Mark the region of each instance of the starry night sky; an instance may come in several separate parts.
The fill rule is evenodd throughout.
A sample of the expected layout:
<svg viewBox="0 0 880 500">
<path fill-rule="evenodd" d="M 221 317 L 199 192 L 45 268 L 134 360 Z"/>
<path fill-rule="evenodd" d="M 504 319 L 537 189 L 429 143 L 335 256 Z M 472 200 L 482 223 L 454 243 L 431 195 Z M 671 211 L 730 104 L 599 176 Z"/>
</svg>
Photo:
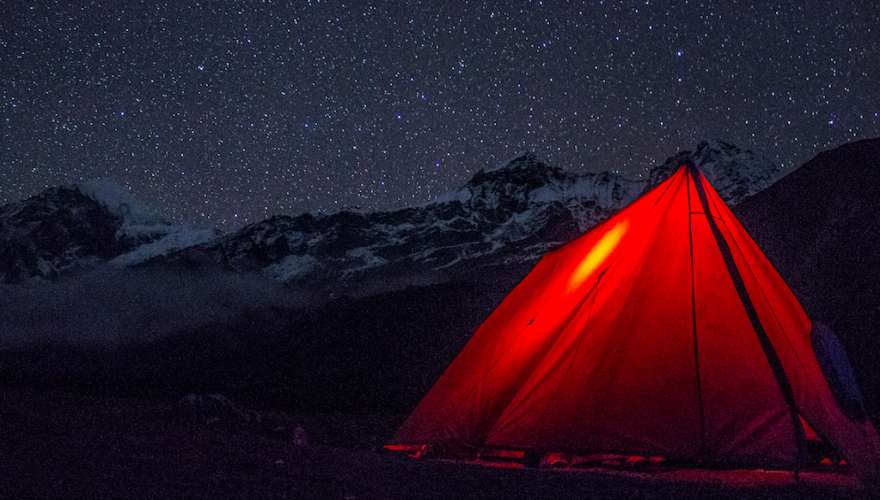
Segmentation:
<svg viewBox="0 0 880 500">
<path fill-rule="evenodd" d="M 464 183 L 479 168 L 498 165 L 528 149 L 557 166 L 580 171 L 618 170 L 635 177 L 680 149 L 692 149 L 700 139 L 721 138 L 755 150 L 790 168 L 818 151 L 843 142 L 880 135 L 880 2 L 704 2 L 332 2 L 181 2 L 4 2 L 0 35 L 0 203 L 21 199 L 46 187 L 96 177 L 111 177 L 158 205 L 170 219 L 234 228 L 273 214 L 348 207 L 389 208 L 425 202 Z"/>
</svg>

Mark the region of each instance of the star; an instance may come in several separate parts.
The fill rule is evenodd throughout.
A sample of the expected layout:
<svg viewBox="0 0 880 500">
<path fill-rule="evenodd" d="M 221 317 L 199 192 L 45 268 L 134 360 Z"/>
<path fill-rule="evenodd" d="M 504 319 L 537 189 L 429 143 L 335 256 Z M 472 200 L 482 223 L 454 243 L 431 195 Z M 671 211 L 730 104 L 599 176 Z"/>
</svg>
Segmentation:
<svg viewBox="0 0 880 500">
<path fill-rule="evenodd" d="M 0 88 L 0 204 L 20 199 L 51 186 L 97 177 L 111 177 L 158 207 L 170 220 L 207 224 L 230 231 L 274 214 L 295 214 L 357 205 L 366 210 L 383 210 L 424 203 L 465 184 L 477 170 L 497 166 L 527 150 L 555 166 L 578 172 L 616 170 L 635 179 L 669 156 L 706 139 L 722 139 L 753 150 L 790 168 L 832 145 L 880 135 L 880 112 L 868 97 L 876 94 L 875 49 L 880 43 L 880 11 L 855 0 L 837 2 L 822 11 L 776 1 L 751 3 L 745 16 L 741 6 L 703 1 L 664 5 L 641 2 L 630 10 L 612 2 L 571 3 L 559 2 L 492 3 L 469 0 L 396 4 L 371 0 L 356 3 L 312 2 L 305 4 L 160 2 L 145 10 L 120 5 L 82 11 L 76 3 L 35 4 L 20 10 L 2 39 L 3 84 Z"/>
</svg>

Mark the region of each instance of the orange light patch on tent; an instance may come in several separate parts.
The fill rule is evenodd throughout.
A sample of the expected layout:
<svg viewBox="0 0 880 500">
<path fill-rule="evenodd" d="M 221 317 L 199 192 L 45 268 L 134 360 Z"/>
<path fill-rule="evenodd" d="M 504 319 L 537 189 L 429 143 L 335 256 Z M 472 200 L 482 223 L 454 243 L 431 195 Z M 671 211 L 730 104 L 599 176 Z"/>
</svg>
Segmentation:
<svg viewBox="0 0 880 500">
<path fill-rule="evenodd" d="M 587 254 L 576 268 L 569 280 L 567 288 L 567 292 L 571 292 L 578 288 L 609 256 L 618 245 L 628 228 L 629 224 L 627 221 L 620 221 L 604 235 L 600 239 Z"/>
</svg>

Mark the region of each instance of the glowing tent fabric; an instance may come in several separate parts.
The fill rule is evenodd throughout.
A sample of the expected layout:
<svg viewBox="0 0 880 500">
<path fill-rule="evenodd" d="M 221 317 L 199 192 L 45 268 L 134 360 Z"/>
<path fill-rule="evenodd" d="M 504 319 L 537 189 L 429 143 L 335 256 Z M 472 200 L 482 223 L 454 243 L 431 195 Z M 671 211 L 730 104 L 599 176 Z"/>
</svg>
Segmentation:
<svg viewBox="0 0 880 500">
<path fill-rule="evenodd" d="M 481 326 L 399 430 L 395 443 L 664 456 L 671 459 L 798 467 L 806 434 L 818 433 L 850 462 L 862 479 L 876 478 L 880 448 L 876 431 L 868 421 L 848 418 L 841 410 L 818 363 L 811 344 L 811 322 L 789 288 L 713 188 L 694 166 L 682 166 L 675 174 L 611 218 L 570 243 L 545 255 Z"/>
</svg>

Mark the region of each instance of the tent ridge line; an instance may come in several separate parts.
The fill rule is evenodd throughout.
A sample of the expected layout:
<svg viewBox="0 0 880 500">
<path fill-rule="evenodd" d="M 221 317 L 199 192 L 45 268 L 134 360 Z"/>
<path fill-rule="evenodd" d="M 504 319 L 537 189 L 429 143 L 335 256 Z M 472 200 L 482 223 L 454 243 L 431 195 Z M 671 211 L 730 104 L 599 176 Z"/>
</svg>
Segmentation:
<svg viewBox="0 0 880 500">
<path fill-rule="evenodd" d="M 736 265 L 731 249 L 720 230 L 710 209 L 709 204 L 702 181 L 700 172 L 692 162 L 687 162 L 688 172 L 692 175 L 699 199 L 707 215 L 706 219 L 721 253 L 727 270 L 739 298 L 755 331 L 763 351 L 779 388 L 788 407 L 791 416 L 797 450 L 795 465 L 795 475 L 798 475 L 805 450 L 805 438 L 791 384 L 786 374 L 780 358 L 773 345 L 763 325 L 745 286 L 744 281 Z"/>
<path fill-rule="evenodd" d="M 695 269 L 692 224 L 692 215 L 694 212 L 691 205 L 690 188 L 690 184 L 691 178 L 690 169 L 686 169 L 686 183 L 685 187 L 687 195 L 688 215 L 688 230 L 691 282 L 692 329 L 693 337 L 694 356 L 697 398 L 699 410 L 700 428 L 700 436 L 699 457 L 702 458 L 706 453 L 706 438 L 704 408 L 704 404 L 702 396 L 702 383 L 699 356 L 699 350 L 696 314 L 695 279 Z"/>
</svg>

